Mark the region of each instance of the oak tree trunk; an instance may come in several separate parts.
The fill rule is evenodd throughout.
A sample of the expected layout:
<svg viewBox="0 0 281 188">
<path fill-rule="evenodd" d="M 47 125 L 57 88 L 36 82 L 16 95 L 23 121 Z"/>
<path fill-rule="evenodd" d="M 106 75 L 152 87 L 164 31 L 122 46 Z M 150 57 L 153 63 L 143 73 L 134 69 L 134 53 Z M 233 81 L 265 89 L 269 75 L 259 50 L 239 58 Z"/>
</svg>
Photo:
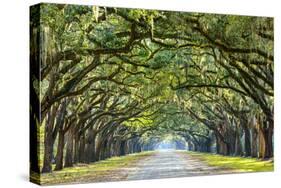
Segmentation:
<svg viewBox="0 0 281 188">
<path fill-rule="evenodd" d="M 72 167 L 73 165 L 73 135 L 72 131 L 73 132 L 71 128 L 68 133 L 67 139 L 66 150 L 65 162 L 64 167 Z"/>
<path fill-rule="evenodd" d="M 63 130 L 60 130 L 59 132 L 58 141 L 58 145 L 56 159 L 56 165 L 55 170 L 61 170 L 63 167 L 63 158 L 64 142 L 64 134 Z"/>
<path fill-rule="evenodd" d="M 52 170 L 52 168 L 51 163 L 52 165 L 53 151 L 54 142 L 53 133 L 53 129 L 55 118 L 55 114 L 57 109 L 54 105 L 54 107 L 52 107 L 51 112 L 48 113 L 48 118 L 45 127 L 44 147 L 44 158 L 42 172 L 43 173 L 51 172 Z"/>
</svg>

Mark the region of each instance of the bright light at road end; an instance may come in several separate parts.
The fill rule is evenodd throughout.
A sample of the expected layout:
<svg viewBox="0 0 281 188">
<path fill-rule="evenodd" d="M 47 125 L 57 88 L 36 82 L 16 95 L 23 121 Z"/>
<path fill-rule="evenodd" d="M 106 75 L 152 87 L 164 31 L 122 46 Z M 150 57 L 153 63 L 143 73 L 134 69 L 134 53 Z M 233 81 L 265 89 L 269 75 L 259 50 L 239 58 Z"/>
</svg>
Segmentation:
<svg viewBox="0 0 281 188">
<path fill-rule="evenodd" d="M 165 140 L 161 142 L 160 142 L 157 147 L 156 149 L 159 150 L 176 149 L 176 144 L 175 143 L 170 141 L 165 141 Z"/>
<path fill-rule="evenodd" d="M 156 144 L 154 148 L 156 150 L 185 150 L 187 149 L 187 145 L 186 141 L 182 137 L 169 134 L 168 134 L 164 136 L 163 136 L 161 141 Z"/>
</svg>

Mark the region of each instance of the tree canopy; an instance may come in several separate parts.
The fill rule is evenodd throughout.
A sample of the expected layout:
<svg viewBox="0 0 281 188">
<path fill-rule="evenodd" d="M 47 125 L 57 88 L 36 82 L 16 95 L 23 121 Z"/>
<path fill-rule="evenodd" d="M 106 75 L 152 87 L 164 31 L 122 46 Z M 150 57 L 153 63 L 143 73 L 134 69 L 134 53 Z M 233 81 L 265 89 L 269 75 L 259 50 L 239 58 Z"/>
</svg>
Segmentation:
<svg viewBox="0 0 281 188">
<path fill-rule="evenodd" d="M 274 44 L 273 18 L 260 17 L 180 12 L 69 5 L 43 4 L 31 10 L 31 64 L 40 70 L 40 74 L 33 74 L 31 79 L 35 97 L 40 103 L 40 115 L 35 116 L 39 127 L 44 127 L 44 147 L 43 172 L 50 172 L 52 159 L 55 158 L 56 170 L 81 162 L 88 163 L 114 156 L 151 149 L 169 135 L 185 140 L 190 150 L 210 152 L 215 142 L 216 152 L 225 155 L 240 155 L 265 158 L 273 157 L 274 86 L 273 82 L 274 62 L 273 48 Z M 38 169 L 38 164 L 34 164 L 33 169 Z"/>
</svg>

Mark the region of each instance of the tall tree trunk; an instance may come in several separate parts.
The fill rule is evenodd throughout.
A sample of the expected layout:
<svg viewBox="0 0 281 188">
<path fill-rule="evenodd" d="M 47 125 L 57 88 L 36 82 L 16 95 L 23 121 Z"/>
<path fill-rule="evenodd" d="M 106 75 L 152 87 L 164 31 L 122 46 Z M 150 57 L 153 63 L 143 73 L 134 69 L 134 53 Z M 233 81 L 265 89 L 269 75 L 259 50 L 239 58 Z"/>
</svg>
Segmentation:
<svg viewBox="0 0 281 188">
<path fill-rule="evenodd" d="M 251 137 L 249 129 L 247 128 L 244 129 L 245 135 L 244 139 L 245 137 L 245 155 L 244 153 L 245 157 L 251 156 L 251 144 L 250 135 Z"/>
<path fill-rule="evenodd" d="M 63 158 L 64 142 L 64 131 L 62 130 L 59 131 L 58 141 L 58 145 L 56 157 L 56 165 L 55 170 L 61 170 L 63 167 Z"/>
<path fill-rule="evenodd" d="M 262 130 L 264 136 L 265 142 L 265 153 L 264 158 L 269 158 L 273 157 L 273 145 L 272 141 L 273 135 L 273 121 L 271 125 L 269 121 L 267 125 L 266 123 L 266 125 Z"/>
<path fill-rule="evenodd" d="M 105 155 L 107 144 L 107 139 L 103 139 L 101 146 L 100 156 L 100 160 L 104 160 L 105 159 Z"/>
<path fill-rule="evenodd" d="M 86 146 L 85 137 L 86 136 L 82 135 L 80 136 L 79 149 L 79 162 L 84 163 L 86 162 L 85 147 Z"/>
<path fill-rule="evenodd" d="M 257 129 L 254 127 L 252 128 L 251 145 L 252 143 L 251 157 L 257 157 L 258 152 L 257 148 L 258 149 L 257 147 L 258 133 Z"/>
<path fill-rule="evenodd" d="M 44 147 L 44 160 L 43 164 L 42 173 L 52 172 L 52 166 L 53 148 L 54 144 L 53 131 L 54 122 L 55 118 L 55 114 L 57 109 L 54 105 L 51 110 L 52 111 L 48 113 L 48 118 L 45 127 Z"/>
<path fill-rule="evenodd" d="M 71 129 L 68 132 L 67 138 L 66 151 L 65 162 L 64 167 L 72 167 L 73 165 L 73 128 L 69 128 Z"/>
<path fill-rule="evenodd" d="M 74 163 L 78 163 L 80 159 L 79 158 L 79 136 L 78 131 L 76 131 L 74 137 Z"/>
<path fill-rule="evenodd" d="M 237 156 L 241 156 L 242 154 L 242 147 L 240 139 L 240 132 L 238 127 L 236 127 L 235 136 L 235 150 L 234 155 Z"/>
<path fill-rule="evenodd" d="M 85 149 L 85 153 L 86 163 L 94 162 L 95 158 L 94 160 L 95 154 L 95 133 L 92 128 L 88 130 L 87 144 Z"/>
<path fill-rule="evenodd" d="M 216 136 L 216 142 L 217 152 L 218 154 L 227 155 L 229 154 L 229 146 L 219 137 L 221 136 Z"/>
<path fill-rule="evenodd" d="M 105 156 L 104 154 L 105 159 L 111 157 L 111 150 L 112 140 L 112 136 L 111 134 L 107 140 L 105 151 Z"/>
<path fill-rule="evenodd" d="M 52 161 L 53 151 L 53 147 L 54 141 L 53 143 L 52 137 L 49 136 L 49 133 L 45 132 L 46 137 L 45 135 L 44 151 L 44 158 L 42 172 L 43 173 L 51 172 L 52 170 Z"/>
<path fill-rule="evenodd" d="M 211 151 L 211 140 L 209 137 L 207 140 L 206 138 L 205 145 L 205 150 L 203 151 L 210 153 Z"/>
<path fill-rule="evenodd" d="M 95 161 L 99 161 L 100 159 L 100 155 L 102 144 L 102 138 L 101 140 L 100 135 L 97 140 L 96 146 L 95 157 Z"/>
<path fill-rule="evenodd" d="M 258 157 L 261 158 L 265 158 L 265 146 L 266 148 L 265 144 L 265 140 L 264 135 L 262 131 L 261 125 L 259 125 L 258 137 L 259 147 Z"/>
<path fill-rule="evenodd" d="M 125 154 L 125 147 L 126 141 L 124 141 L 122 140 L 120 144 L 120 156 L 124 156 Z"/>
<path fill-rule="evenodd" d="M 190 141 L 189 140 L 188 145 L 189 151 L 194 151 L 194 144 Z"/>
<path fill-rule="evenodd" d="M 269 120 L 269 121 L 265 118 L 261 118 L 260 116 L 259 123 L 259 132 L 258 130 L 259 136 L 259 156 L 257 157 L 265 159 L 273 157 L 273 145 L 272 141 L 273 135 L 273 121 Z"/>
<path fill-rule="evenodd" d="M 96 132 L 93 132 L 91 145 L 90 148 L 90 162 L 95 162 L 95 157 L 96 153 L 95 155 L 96 143 Z"/>
<path fill-rule="evenodd" d="M 115 149 L 114 147 L 115 156 L 120 156 L 120 150 L 121 140 L 117 139 L 115 143 Z M 145 149 L 144 150 L 146 151 L 146 146 L 144 146 Z"/>
</svg>

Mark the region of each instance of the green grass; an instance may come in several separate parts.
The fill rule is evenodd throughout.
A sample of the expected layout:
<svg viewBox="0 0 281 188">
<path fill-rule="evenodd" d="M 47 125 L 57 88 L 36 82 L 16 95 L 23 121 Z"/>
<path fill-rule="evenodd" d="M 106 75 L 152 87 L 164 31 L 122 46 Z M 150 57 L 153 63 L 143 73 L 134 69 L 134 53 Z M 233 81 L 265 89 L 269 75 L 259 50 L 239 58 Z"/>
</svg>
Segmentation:
<svg viewBox="0 0 281 188">
<path fill-rule="evenodd" d="M 73 167 L 65 168 L 59 171 L 54 171 L 51 173 L 42 174 L 40 178 L 40 184 L 44 185 L 57 184 L 76 182 L 85 182 L 89 181 L 96 182 L 107 178 L 105 177 L 110 174 L 112 176 L 112 171 L 117 171 L 115 180 L 122 180 L 122 178 L 118 172 L 118 168 L 119 169 L 123 167 L 128 167 L 132 166 L 138 162 L 146 157 L 154 154 L 154 152 L 150 151 L 148 152 L 144 152 L 133 154 L 128 155 L 120 157 L 113 157 L 106 160 L 101 161 L 90 164 L 78 164 Z M 33 179 L 38 182 L 39 176 L 35 174 L 31 174 Z"/>
<path fill-rule="evenodd" d="M 188 152 L 188 154 L 195 158 L 202 160 L 206 162 L 211 166 L 216 166 L 229 169 L 232 169 L 238 172 L 260 172 L 273 171 L 274 169 L 274 164 L 272 160 L 263 161 L 258 159 L 252 158 L 223 156 L 221 155 L 204 153 L 196 152 Z"/>
</svg>

